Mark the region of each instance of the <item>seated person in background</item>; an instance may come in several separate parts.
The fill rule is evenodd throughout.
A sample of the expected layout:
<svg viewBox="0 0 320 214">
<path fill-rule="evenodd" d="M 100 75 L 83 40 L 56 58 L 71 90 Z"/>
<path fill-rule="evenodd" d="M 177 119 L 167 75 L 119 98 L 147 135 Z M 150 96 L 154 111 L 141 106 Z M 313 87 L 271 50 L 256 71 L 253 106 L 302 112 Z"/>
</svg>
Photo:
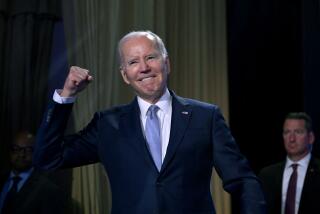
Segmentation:
<svg viewBox="0 0 320 214">
<path fill-rule="evenodd" d="M 315 138 L 312 128 L 312 122 L 310 117 L 304 112 L 300 112 L 296 113 L 290 113 L 286 116 L 283 127 L 283 141 L 287 156 L 285 161 L 263 168 L 259 175 L 262 182 L 266 197 L 268 210 L 270 214 L 308 214 L 319 213 L 320 183 L 320 161 L 311 155 L 312 148 Z"/>
<path fill-rule="evenodd" d="M 0 214 L 57 214 L 66 213 L 69 200 L 66 193 L 44 175 L 32 167 L 32 157 L 34 141 L 34 136 L 25 131 L 23 132 L 19 132 L 15 137 L 14 141 L 11 145 L 10 155 L 11 171 L 0 175 Z"/>
</svg>

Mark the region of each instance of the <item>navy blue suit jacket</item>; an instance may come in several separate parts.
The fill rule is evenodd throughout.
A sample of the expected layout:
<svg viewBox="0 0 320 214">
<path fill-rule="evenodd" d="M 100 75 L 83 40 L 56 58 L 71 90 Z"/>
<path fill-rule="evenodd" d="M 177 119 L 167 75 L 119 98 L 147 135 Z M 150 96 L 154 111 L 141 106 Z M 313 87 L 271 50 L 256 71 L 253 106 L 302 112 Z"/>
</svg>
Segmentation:
<svg viewBox="0 0 320 214">
<path fill-rule="evenodd" d="M 64 130 L 72 108 L 72 104 L 51 104 L 46 114 L 37 136 L 37 143 L 34 155 L 34 164 L 39 167 L 47 169 L 54 169 L 64 167 L 72 167 L 99 162 L 103 164 L 109 177 L 112 194 L 112 214 L 119 214 L 165 213 L 180 214 L 215 213 L 210 191 L 210 180 L 213 166 L 215 167 L 223 182 L 224 189 L 233 194 L 239 199 L 242 206 L 242 213 L 255 214 L 265 213 L 265 200 L 259 182 L 249 167 L 246 159 L 241 155 L 220 111 L 217 106 L 189 99 L 181 98 L 170 92 L 173 98 L 172 105 L 172 116 L 170 138 L 162 169 L 158 172 L 146 145 L 141 126 L 139 105 L 136 98 L 128 105 L 118 106 L 105 111 L 96 113 L 90 123 L 79 133 L 69 136 L 64 136 Z"/>
<path fill-rule="evenodd" d="M 310 160 L 306 174 L 302 191 L 300 201 L 299 207 L 298 214 L 319 214 L 320 183 L 320 160 L 313 157 Z M 282 188 L 283 173 L 285 166 L 285 161 L 263 168 L 260 173 L 259 176 L 262 182 L 262 185 L 266 196 L 268 212 L 270 214 L 281 214 Z"/>
</svg>

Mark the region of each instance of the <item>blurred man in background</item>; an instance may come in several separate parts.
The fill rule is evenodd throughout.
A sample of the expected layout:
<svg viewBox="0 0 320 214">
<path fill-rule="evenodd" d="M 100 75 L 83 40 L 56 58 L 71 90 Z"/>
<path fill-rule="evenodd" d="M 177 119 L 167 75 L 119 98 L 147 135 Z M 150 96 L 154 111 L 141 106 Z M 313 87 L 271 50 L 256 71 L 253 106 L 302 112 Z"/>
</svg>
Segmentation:
<svg viewBox="0 0 320 214">
<path fill-rule="evenodd" d="M 34 136 L 30 133 L 26 131 L 18 133 L 11 145 L 10 154 L 11 171 L 0 175 L 0 190 L 2 190 L 0 196 L 0 214 L 61 214 L 66 213 L 69 201 L 66 192 L 61 189 L 44 175 L 36 170 L 32 167 L 32 160 L 34 141 Z"/>
<path fill-rule="evenodd" d="M 315 137 L 312 128 L 312 122 L 310 117 L 304 112 L 298 112 L 296 113 L 289 113 L 286 117 L 283 126 L 283 137 L 284 147 L 287 153 L 287 156 L 285 161 L 269 166 L 261 170 L 260 176 L 266 196 L 269 214 L 314 214 L 319 213 L 320 183 L 320 160 L 312 156 L 311 152 Z"/>
</svg>

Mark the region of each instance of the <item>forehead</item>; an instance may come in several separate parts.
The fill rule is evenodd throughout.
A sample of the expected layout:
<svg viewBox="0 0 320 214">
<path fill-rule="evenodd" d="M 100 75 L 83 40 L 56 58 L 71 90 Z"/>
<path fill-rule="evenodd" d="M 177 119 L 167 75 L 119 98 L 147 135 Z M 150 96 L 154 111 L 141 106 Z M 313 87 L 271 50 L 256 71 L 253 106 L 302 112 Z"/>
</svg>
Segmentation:
<svg viewBox="0 0 320 214">
<path fill-rule="evenodd" d="M 32 146 L 34 144 L 34 140 L 32 136 L 33 135 L 26 134 L 24 135 L 17 136 L 13 143 L 13 145 L 24 146 Z"/>
<path fill-rule="evenodd" d="M 123 42 L 122 47 L 122 51 L 127 54 L 144 51 L 151 50 L 155 50 L 156 48 L 155 42 L 155 38 L 150 35 L 141 35 L 137 36 L 133 36 L 128 38 Z"/>
<path fill-rule="evenodd" d="M 284 124 L 284 128 L 305 128 L 305 121 L 302 119 L 286 119 Z"/>
</svg>

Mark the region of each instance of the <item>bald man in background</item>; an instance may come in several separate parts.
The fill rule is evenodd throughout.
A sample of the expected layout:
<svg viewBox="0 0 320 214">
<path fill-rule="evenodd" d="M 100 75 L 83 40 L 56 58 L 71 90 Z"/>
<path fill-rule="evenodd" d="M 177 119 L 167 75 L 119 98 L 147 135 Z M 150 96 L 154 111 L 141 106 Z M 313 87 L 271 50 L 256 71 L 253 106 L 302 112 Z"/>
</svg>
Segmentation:
<svg viewBox="0 0 320 214">
<path fill-rule="evenodd" d="M 63 214 L 67 212 L 69 202 L 70 202 L 66 192 L 51 181 L 42 173 L 36 170 L 32 166 L 32 158 L 35 140 L 33 135 L 25 130 L 21 132 L 17 133 L 10 147 L 10 157 L 11 171 L 1 174 L 0 181 L 0 190 L 2 190 L 0 196 L 0 214 Z"/>
</svg>

